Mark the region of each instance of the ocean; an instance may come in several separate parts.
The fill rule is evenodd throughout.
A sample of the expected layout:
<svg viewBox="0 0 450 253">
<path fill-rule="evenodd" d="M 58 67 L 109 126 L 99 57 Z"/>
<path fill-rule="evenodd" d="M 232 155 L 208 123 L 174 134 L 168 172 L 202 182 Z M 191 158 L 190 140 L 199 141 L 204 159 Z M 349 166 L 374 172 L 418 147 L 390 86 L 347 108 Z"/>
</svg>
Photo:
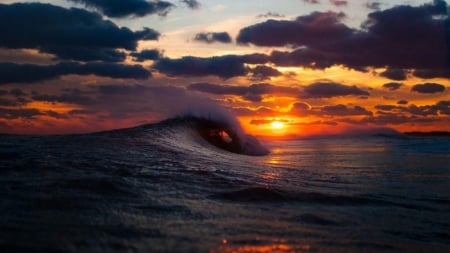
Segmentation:
<svg viewBox="0 0 450 253">
<path fill-rule="evenodd" d="M 289 140 L 260 140 L 238 133 L 219 122 L 189 118 L 171 120 L 133 128 L 89 134 L 49 136 L 28 136 L 0 135 L 0 252 L 212 252 L 217 253 L 242 252 L 450 252 L 450 137 L 419 135 L 381 135 L 350 137 L 329 137 Z"/>
</svg>

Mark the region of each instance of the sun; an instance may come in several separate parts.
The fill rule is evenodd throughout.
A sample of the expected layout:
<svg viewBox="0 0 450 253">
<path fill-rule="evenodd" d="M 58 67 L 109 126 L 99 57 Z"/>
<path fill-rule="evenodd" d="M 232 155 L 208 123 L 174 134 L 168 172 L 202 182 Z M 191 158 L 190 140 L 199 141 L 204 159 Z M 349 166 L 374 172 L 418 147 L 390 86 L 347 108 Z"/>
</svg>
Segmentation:
<svg viewBox="0 0 450 253">
<path fill-rule="evenodd" d="M 285 123 L 280 121 L 272 121 L 270 124 L 270 128 L 274 130 L 280 130 L 284 128 L 285 128 Z"/>
</svg>

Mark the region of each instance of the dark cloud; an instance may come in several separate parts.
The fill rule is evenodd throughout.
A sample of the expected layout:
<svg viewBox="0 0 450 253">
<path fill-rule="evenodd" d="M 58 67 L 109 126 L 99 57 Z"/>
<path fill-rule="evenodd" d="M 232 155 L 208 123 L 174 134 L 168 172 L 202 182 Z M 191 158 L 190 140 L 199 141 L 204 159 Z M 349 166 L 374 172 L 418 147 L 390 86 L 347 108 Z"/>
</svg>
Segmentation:
<svg viewBox="0 0 450 253">
<path fill-rule="evenodd" d="M 84 4 L 86 7 L 95 9 L 110 17 L 121 18 L 129 16 L 135 16 L 140 17 L 145 16 L 151 14 L 166 15 L 174 5 L 170 3 L 163 1 L 157 1 L 135 0 L 107 0 L 109 1 L 101 0 L 67 0 L 76 3 Z"/>
<path fill-rule="evenodd" d="M 274 63 L 279 66 L 303 66 L 311 68 L 318 68 L 323 69 L 339 63 L 329 55 L 325 54 L 322 52 L 317 50 L 305 48 L 301 48 L 290 52 L 283 52 L 275 50 L 271 53 L 270 57 L 270 61 Z"/>
<path fill-rule="evenodd" d="M 450 54 L 449 48 L 450 44 L 450 20 L 447 14 L 447 6 L 445 1 L 437 0 L 430 4 L 425 4 L 421 6 L 397 6 L 390 9 L 370 13 L 360 29 L 353 29 L 341 22 L 345 15 L 341 13 L 329 12 L 314 12 L 308 15 L 298 17 L 294 20 L 269 20 L 241 29 L 237 38 L 238 43 L 251 43 L 258 46 L 286 46 L 295 45 L 301 47 L 293 52 L 273 52 L 270 59 L 275 63 L 283 65 L 304 66 L 323 68 L 336 64 L 341 64 L 348 67 L 360 70 L 370 67 L 386 67 L 399 70 L 397 74 L 404 69 L 448 69 Z M 388 72 L 389 76 L 399 78 L 398 76 Z M 440 19 L 435 17 L 440 15 Z"/>
<path fill-rule="evenodd" d="M 201 97 L 189 98 L 185 89 L 169 86 L 149 86 L 139 85 L 112 84 L 108 85 L 94 85 L 81 88 L 62 89 L 58 92 L 47 93 L 41 92 L 34 92 L 31 99 L 34 101 L 42 101 L 52 103 L 67 103 L 79 105 L 79 109 L 73 110 L 64 114 L 59 115 L 46 111 L 41 111 L 42 115 L 61 118 L 66 117 L 77 117 L 82 118 L 88 115 L 90 119 L 94 118 L 101 119 L 125 119 L 130 120 L 137 116 L 163 114 L 174 115 L 190 108 L 191 109 L 190 105 L 204 105 Z"/>
<path fill-rule="evenodd" d="M 302 97 L 309 98 L 327 98 L 343 96 L 351 95 L 362 96 L 369 96 L 370 93 L 359 88 L 355 86 L 349 86 L 342 84 L 330 82 L 318 82 L 307 86 L 304 89 L 304 94 L 302 94 Z"/>
<path fill-rule="evenodd" d="M 239 56 L 235 55 L 230 55 L 218 56 L 207 58 L 196 57 L 188 56 L 177 59 L 163 58 L 156 62 L 153 66 L 155 69 L 170 76 L 183 76 L 188 77 L 213 75 L 225 79 L 237 76 L 246 76 L 249 70 L 243 63 L 264 63 L 264 57 L 255 53 L 254 55 Z"/>
<path fill-rule="evenodd" d="M 65 114 L 60 113 L 55 111 L 49 110 L 45 111 L 44 110 L 43 114 L 53 118 L 60 119 L 67 119 L 70 117 Z"/>
<path fill-rule="evenodd" d="M 249 86 L 240 86 L 222 85 L 207 83 L 195 83 L 188 86 L 188 89 L 191 90 L 199 91 L 216 95 L 233 95 L 240 96 L 245 99 L 250 101 L 257 102 L 262 101 L 262 96 L 267 95 L 279 95 L 298 96 L 299 92 L 297 88 L 281 86 L 277 86 L 265 83 L 253 84 Z"/>
<path fill-rule="evenodd" d="M 293 114 L 299 116 L 305 116 L 310 114 L 311 107 L 309 104 L 301 102 L 297 102 L 293 104 L 292 105 L 290 110 L 290 114 Z"/>
<path fill-rule="evenodd" d="M 420 69 L 416 70 L 413 72 L 414 76 L 427 79 L 432 78 L 436 78 L 440 77 L 445 78 L 450 78 L 450 68 L 445 68 L 447 69 Z"/>
<path fill-rule="evenodd" d="M 139 65 L 126 65 L 110 63 L 89 63 L 83 64 L 72 62 L 66 62 L 53 65 L 14 64 L 16 63 L 0 63 L 0 84 L 11 83 L 19 83 L 36 82 L 51 79 L 58 78 L 59 76 L 71 74 L 84 75 L 94 75 L 115 78 L 124 78 L 143 79 L 148 78 L 152 75 L 150 72 Z"/>
<path fill-rule="evenodd" d="M 345 0 L 330 0 L 330 4 L 331 3 L 336 6 L 339 7 L 343 6 L 347 6 L 348 4 L 349 3 Z"/>
<path fill-rule="evenodd" d="M 373 113 L 364 108 L 360 106 L 348 107 L 347 106 L 342 104 L 338 104 L 338 105 L 329 106 L 325 106 L 320 109 L 320 113 L 321 115 L 340 116 L 349 116 L 368 115 L 373 115 Z"/>
<path fill-rule="evenodd" d="M 194 0 L 181 0 L 182 3 L 186 4 L 189 8 L 194 9 L 198 9 L 200 7 L 200 3 L 198 1 Z"/>
<path fill-rule="evenodd" d="M 66 60 L 89 61 L 94 61 L 117 62 L 121 62 L 125 60 L 126 54 L 115 49 L 105 48 L 93 48 L 83 47 L 61 46 L 45 46 L 40 48 L 40 50 L 49 53 L 56 55 L 60 59 Z"/>
<path fill-rule="evenodd" d="M 5 95 L 9 93 L 7 90 L 0 90 L 0 96 L 1 96 Z"/>
<path fill-rule="evenodd" d="M 370 115 L 374 114 L 370 111 L 369 111 L 363 107 L 359 106 L 347 106 L 342 104 L 322 106 L 323 107 L 311 107 L 308 103 L 298 102 L 292 105 L 290 112 L 290 114 L 293 114 L 297 116 L 306 116 L 310 115 L 323 116 L 337 116 L 341 117 L 346 116 L 355 116 Z"/>
<path fill-rule="evenodd" d="M 139 52 L 134 52 L 130 54 L 134 59 L 136 61 L 142 62 L 146 60 L 157 60 L 161 58 L 162 57 L 162 53 L 159 50 L 153 49 L 149 50 L 143 50 Z"/>
<path fill-rule="evenodd" d="M 32 108 L 28 109 L 14 109 L 0 108 L 0 118 L 5 119 L 14 119 L 23 118 L 28 119 L 43 114 L 37 109 Z"/>
<path fill-rule="evenodd" d="M 401 108 L 402 110 L 410 113 L 413 115 L 427 116 L 430 115 L 438 115 L 438 108 L 435 106 L 426 105 L 424 106 L 418 106 L 413 104 L 405 108 Z"/>
<path fill-rule="evenodd" d="M 440 101 L 433 105 L 422 105 L 424 106 L 411 105 L 406 108 L 402 108 L 404 112 L 405 111 L 408 112 L 414 115 L 426 116 L 433 115 L 439 115 L 437 114 L 446 115 L 450 115 L 450 101 Z"/>
<path fill-rule="evenodd" d="M 401 69 L 393 69 L 389 68 L 380 74 L 381 76 L 386 77 L 393 80 L 399 81 L 406 80 L 407 78 L 407 73 L 405 70 Z"/>
<path fill-rule="evenodd" d="M 244 76 L 249 73 L 250 69 L 245 66 L 245 64 L 264 64 L 269 62 L 269 56 L 264 54 L 254 53 L 256 54 L 240 55 L 228 55 L 209 57 L 198 57 L 188 56 L 176 59 L 166 58 L 161 58 L 152 66 L 157 70 L 170 76 L 181 76 L 190 77 L 214 75 L 225 79 L 237 76 Z"/>
<path fill-rule="evenodd" d="M 387 83 L 383 84 L 383 88 L 393 91 L 393 90 L 397 90 L 398 89 L 402 86 L 404 85 L 401 83 L 393 82 L 389 82 L 391 83 Z"/>
<path fill-rule="evenodd" d="M 396 105 L 376 105 L 375 108 L 376 109 L 383 111 L 390 111 L 394 110 L 398 108 Z"/>
<path fill-rule="evenodd" d="M 388 113 L 384 114 L 375 116 L 369 116 L 364 118 L 360 120 L 349 119 L 341 120 L 348 123 L 357 124 L 367 124 L 384 125 L 382 126 L 389 125 L 412 124 L 421 123 L 429 123 L 438 121 L 438 119 L 434 118 L 426 118 L 414 116 L 409 116 L 403 115 L 396 113 Z"/>
<path fill-rule="evenodd" d="M 425 93 L 429 94 L 443 92 L 445 91 L 445 86 L 440 84 L 434 83 L 425 83 L 421 84 L 417 84 L 413 86 L 411 90 L 420 93 Z"/>
<path fill-rule="evenodd" d="M 4 98 L 0 98 L 0 106 L 3 106 L 10 107 L 22 105 L 22 103 L 18 103 L 17 101 L 9 99 Z"/>
<path fill-rule="evenodd" d="M 306 16 L 299 16 L 295 21 L 281 20 L 268 20 L 264 22 L 244 28 L 239 33 L 237 37 L 237 42 L 242 43 L 251 43 L 260 46 L 274 46 L 297 45 L 304 45 L 323 44 L 340 38 L 349 36 L 353 31 L 339 21 L 346 16 L 342 13 L 326 12 L 327 13 L 314 12 Z"/>
<path fill-rule="evenodd" d="M 144 28 L 143 30 L 135 32 L 123 27 L 119 27 L 110 21 L 103 19 L 100 15 L 83 10 L 74 8 L 68 9 L 48 4 L 34 3 L 15 3 L 17 4 L 6 5 L 0 4 L 0 32 L 2 35 L 0 38 L 0 47 L 16 49 L 21 48 L 32 48 L 40 50 L 42 52 L 54 54 L 62 59 L 115 61 L 122 61 L 125 55 L 116 49 L 136 50 L 138 40 L 154 40 L 159 37 L 159 33 L 149 28 Z"/>
<path fill-rule="evenodd" d="M 304 2 L 312 4 L 318 4 L 321 2 L 318 0 L 303 0 Z"/>
<path fill-rule="evenodd" d="M 441 114 L 446 115 L 450 115 L 450 100 L 446 100 L 448 101 L 441 101 L 437 102 L 435 106 L 440 113 Z"/>
<path fill-rule="evenodd" d="M 36 101 L 42 101 L 54 103 L 58 102 L 63 103 L 67 103 L 83 105 L 91 105 L 96 103 L 90 94 L 90 93 L 82 91 L 78 89 L 69 89 L 67 90 L 63 90 L 61 94 L 57 95 L 41 94 L 35 94 L 30 98 Z"/>
<path fill-rule="evenodd" d="M 14 88 L 10 90 L 9 93 L 15 97 L 20 97 L 25 96 L 28 94 L 26 93 L 21 89 L 19 88 Z"/>
<path fill-rule="evenodd" d="M 264 80 L 269 79 L 272 77 L 279 76 L 283 74 L 276 69 L 263 65 L 259 65 L 252 69 L 251 70 L 252 74 L 253 72 L 253 79 L 256 80 Z"/>
<path fill-rule="evenodd" d="M 255 54 L 250 54 L 246 55 L 236 56 L 242 60 L 242 62 L 250 64 L 264 64 L 268 62 L 269 62 L 269 56 L 263 54 L 253 53 Z"/>
<path fill-rule="evenodd" d="M 378 66 L 384 64 L 394 68 L 440 68 L 448 64 L 446 55 L 442 52 L 447 52 L 449 32 L 445 30 L 449 22 L 448 16 L 444 19 L 434 19 L 435 15 L 447 15 L 447 10 L 445 1 L 434 1 L 434 4 L 426 4 L 418 7 L 406 6 L 397 6 L 393 8 L 382 11 L 373 12 L 368 15 L 368 20 L 364 27 L 368 30 L 366 37 L 374 43 L 365 45 L 372 48 L 373 52 L 369 59 L 373 59 L 371 65 Z M 360 49 L 364 45 L 359 45 Z M 380 54 L 377 58 L 375 54 Z"/>
<path fill-rule="evenodd" d="M 258 15 L 257 18 L 284 18 L 285 16 L 286 15 L 278 14 L 280 13 L 270 12 L 266 12 L 268 13 Z"/>
<path fill-rule="evenodd" d="M 365 5 L 368 9 L 373 10 L 380 10 L 381 4 L 380 2 L 375 1 L 373 2 L 367 2 Z"/>
<path fill-rule="evenodd" d="M 400 100 L 396 103 L 400 105 L 405 105 L 409 103 L 409 101 L 405 100 Z"/>
<path fill-rule="evenodd" d="M 309 104 L 302 102 L 297 102 L 293 104 L 291 110 L 295 110 L 306 111 L 311 109 L 311 106 Z"/>
<path fill-rule="evenodd" d="M 209 32 L 207 33 L 199 33 L 195 35 L 194 40 L 209 43 L 217 42 L 226 43 L 231 43 L 232 41 L 231 36 L 226 32 Z"/>
<path fill-rule="evenodd" d="M 375 108 L 379 110 L 377 114 L 384 115 L 388 115 L 394 113 L 398 114 L 402 114 L 407 113 L 413 116 L 422 116 L 422 117 L 442 115 L 449 115 L 450 111 L 450 101 L 440 101 L 435 104 L 431 105 L 423 105 L 419 106 L 414 104 L 407 106 L 402 106 L 407 104 L 407 100 L 406 103 L 396 103 L 399 105 L 376 105 Z"/>
</svg>

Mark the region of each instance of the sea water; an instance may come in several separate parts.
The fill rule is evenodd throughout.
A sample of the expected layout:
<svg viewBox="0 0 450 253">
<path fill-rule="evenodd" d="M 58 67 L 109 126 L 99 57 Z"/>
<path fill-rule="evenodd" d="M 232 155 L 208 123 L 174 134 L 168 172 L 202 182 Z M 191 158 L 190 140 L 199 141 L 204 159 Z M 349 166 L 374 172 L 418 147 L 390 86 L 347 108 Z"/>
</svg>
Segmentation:
<svg viewBox="0 0 450 253">
<path fill-rule="evenodd" d="M 56 136 L 0 136 L 0 252 L 283 252 L 450 252 L 450 138 L 443 136 L 371 136 L 356 138 L 327 138 L 284 140 L 264 140 L 263 144 L 270 150 L 270 154 L 263 156 L 247 156 L 222 150 L 205 141 L 188 125 L 156 124 L 137 128 L 92 134 Z"/>
</svg>

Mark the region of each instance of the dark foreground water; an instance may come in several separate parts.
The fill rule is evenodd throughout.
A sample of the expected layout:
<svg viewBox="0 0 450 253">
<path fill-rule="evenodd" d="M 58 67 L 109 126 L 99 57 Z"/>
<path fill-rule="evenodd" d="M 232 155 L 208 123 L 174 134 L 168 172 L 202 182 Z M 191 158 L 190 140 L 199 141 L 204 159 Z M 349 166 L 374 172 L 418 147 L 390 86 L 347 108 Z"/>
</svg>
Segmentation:
<svg viewBox="0 0 450 253">
<path fill-rule="evenodd" d="M 230 153 L 212 146 L 201 138 L 188 124 L 170 125 L 159 124 L 132 129 L 88 135 L 36 137 L 24 136 L 0 136 L 0 252 L 282 252 L 450 252 L 450 139 L 446 137 L 426 137 L 422 136 L 315 139 L 305 140 L 264 142 L 272 150 L 270 155 L 256 157 Z"/>
</svg>

